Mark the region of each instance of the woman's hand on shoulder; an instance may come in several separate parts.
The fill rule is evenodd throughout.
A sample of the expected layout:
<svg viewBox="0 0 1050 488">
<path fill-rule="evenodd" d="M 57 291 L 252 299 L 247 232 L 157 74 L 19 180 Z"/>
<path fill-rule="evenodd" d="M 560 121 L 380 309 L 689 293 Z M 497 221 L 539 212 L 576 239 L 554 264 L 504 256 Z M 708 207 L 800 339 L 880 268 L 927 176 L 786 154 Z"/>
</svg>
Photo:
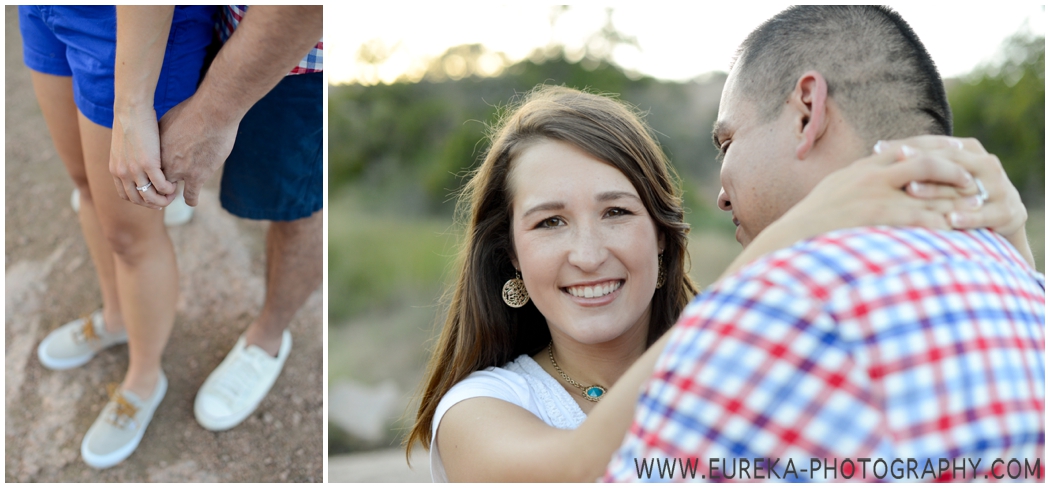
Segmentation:
<svg viewBox="0 0 1050 488">
<path fill-rule="evenodd" d="M 896 141 L 881 141 L 874 147 L 874 154 L 828 175 L 801 201 L 786 214 L 808 227 L 811 235 L 848 227 L 873 225 L 918 226 L 942 230 L 955 229 L 991 228 L 1009 239 L 1023 232 L 1027 214 L 1018 192 L 1008 179 L 997 157 L 987 153 L 978 141 L 944 136 L 925 135 Z"/>
<path fill-rule="evenodd" d="M 876 152 L 893 154 L 902 162 L 918 161 L 937 162 L 949 161 L 958 165 L 972 177 L 965 185 L 959 186 L 938 179 L 910 181 L 904 190 L 911 196 L 923 200 L 949 199 L 952 203 L 952 208 L 946 215 L 947 223 L 954 229 L 989 228 L 1000 234 L 1018 249 L 1031 266 L 1035 265 L 1025 232 L 1027 211 L 1016 188 L 1009 179 L 998 157 L 988 153 L 975 138 L 953 138 L 945 136 L 920 136 L 900 141 L 881 142 L 876 147 Z"/>
<path fill-rule="evenodd" d="M 778 223 L 789 223 L 803 234 L 803 238 L 843 228 L 878 225 L 905 226 L 918 226 L 942 230 L 952 229 L 948 215 L 955 209 L 956 201 L 978 193 L 975 184 L 969 172 L 951 159 L 960 157 L 967 150 L 947 139 L 913 139 L 890 143 L 880 142 L 876 147 L 875 153 L 829 174 L 818 183 L 809 194 L 782 216 Z M 956 191 L 958 195 L 938 195 L 934 198 L 915 198 L 903 190 L 913 182 L 933 182 Z"/>
</svg>

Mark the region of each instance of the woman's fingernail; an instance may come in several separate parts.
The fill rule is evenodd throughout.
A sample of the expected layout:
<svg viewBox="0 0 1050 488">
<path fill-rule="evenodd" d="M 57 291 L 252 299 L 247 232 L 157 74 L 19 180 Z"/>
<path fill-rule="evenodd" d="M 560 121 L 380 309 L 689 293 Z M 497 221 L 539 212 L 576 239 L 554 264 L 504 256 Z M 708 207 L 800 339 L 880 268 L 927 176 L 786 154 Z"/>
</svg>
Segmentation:
<svg viewBox="0 0 1050 488">
<path fill-rule="evenodd" d="M 885 141 L 879 140 L 875 145 L 873 149 L 874 153 L 876 154 L 880 154 L 885 150 L 888 145 Z"/>
<path fill-rule="evenodd" d="M 951 212 L 949 216 L 950 221 L 953 228 L 962 228 L 963 219 L 962 215 L 958 212 Z"/>
<path fill-rule="evenodd" d="M 967 186 L 975 184 L 973 175 L 967 171 L 964 171 L 964 175 L 965 183 Z"/>
<path fill-rule="evenodd" d="M 920 196 L 924 194 L 926 189 L 927 189 L 927 185 L 924 184 L 917 181 L 911 181 L 909 184 L 909 190 L 913 195 Z"/>
<path fill-rule="evenodd" d="M 979 196 L 972 196 L 965 199 L 965 205 L 970 209 L 975 210 L 981 208 L 983 205 L 983 199 Z"/>
<path fill-rule="evenodd" d="M 960 150 L 964 149 L 963 142 L 957 139 L 953 138 L 949 140 L 950 144 L 957 149 L 961 149 Z"/>
<path fill-rule="evenodd" d="M 919 153 L 918 152 L 918 151 L 911 147 L 904 144 L 901 148 L 901 153 L 906 157 L 910 157 L 914 156 Z"/>
</svg>

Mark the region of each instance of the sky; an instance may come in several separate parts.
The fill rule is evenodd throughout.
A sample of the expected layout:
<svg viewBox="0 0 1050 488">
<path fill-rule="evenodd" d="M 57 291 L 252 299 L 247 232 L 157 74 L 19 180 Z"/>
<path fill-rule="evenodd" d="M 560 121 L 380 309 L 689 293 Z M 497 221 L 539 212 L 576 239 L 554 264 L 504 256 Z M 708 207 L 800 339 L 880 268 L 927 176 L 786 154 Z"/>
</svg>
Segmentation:
<svg viewBox="0 0 1050 488">
<path fill-rule="evenodd" d="M 553 6 L 536 4 L 458 3 L 403 4 L 385 3 L 354 4 L 349 2 L 325 6 L 326 70 L 330 83 L 359 82 L 369 84 L 392 81 L 455 45 L 481 43 L 493 51 L 505 53 L 513 63 L 524 58 L 535 49 L 556 41 L 571 50 L 581 50 L 586 38 L 605 24 L 607 6 L 613 6 L 612 23 L 618 31 L 637 39 L 640 49 L 621 45 L 613 53 L 613 60 L 622 67 L 666 81 L 686 81 L 713 71 L 726 71 L 735 49 L 750 31 L 788 5 L 784 4 L 748 4 L 652 3 L 588 4 L 569 7 L 552 23 Z M 986 2 L 969 7 L 922 4 L 892 5 L 912 27 L 924 44 L 945 78 L 960 76 L 993 59 L 1002 41 L 1026 25 L 1033 33 L 1046 34 L 1044 7 L 1036 4 L 997 2 L 992 9 Z M 358 64 L 355 56 L 363 43 L 377 39 L 394 50 L 378 71 Z"/>
</svg>

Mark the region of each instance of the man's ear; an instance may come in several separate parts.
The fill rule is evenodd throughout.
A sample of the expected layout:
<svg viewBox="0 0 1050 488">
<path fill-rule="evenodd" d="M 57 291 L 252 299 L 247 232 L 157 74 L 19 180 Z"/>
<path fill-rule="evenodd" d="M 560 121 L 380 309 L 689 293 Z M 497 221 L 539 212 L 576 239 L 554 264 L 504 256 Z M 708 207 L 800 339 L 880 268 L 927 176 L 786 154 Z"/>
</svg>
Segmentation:
<svg viewBox="0 0 1050 488">
<path fill-rule="evenodd" d="M 806 71 L 798 80 L 789 100 L 789 104 L 796 109 L 799 117 L 798 125 L 801 141 L 796 150 L 796 155 L 799 160 L 804 159 L 813 148 L 817 140 L 822 137 L 827 127 L 827 82 L 818 71 Z"/>
</svg>

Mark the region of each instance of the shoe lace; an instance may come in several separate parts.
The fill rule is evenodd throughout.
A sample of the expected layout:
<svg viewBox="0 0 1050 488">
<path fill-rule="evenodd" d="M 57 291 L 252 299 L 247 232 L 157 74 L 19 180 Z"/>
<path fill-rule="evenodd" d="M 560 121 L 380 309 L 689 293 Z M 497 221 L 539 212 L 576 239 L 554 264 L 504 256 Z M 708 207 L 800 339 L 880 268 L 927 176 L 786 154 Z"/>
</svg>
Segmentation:
<svg viewBox="0 0 1050 488">
<path fill-rule="evenodd" d="M 253 357 L 245 351 L 234 358 L 234 362 L 230 366 L 219 379 L 215 388 L 232 402 L 236 402 L 240 400 L 243 394 L 249 391 L 258 381 L 260 374 L 260 370 L 257 364 L 257 358 Z"/>
<path fill-rule="evenodd" d="M 127 400 L 120 391 L 117 384 L 113 383 L 107 385 L 107 389 L 110 397 L 110 401 L 116 404 L 112 417 L 108 419 L 110 423 L 118 427 L 123 428 L 129 426 L 134 427 L 135 423 L 135 416 L 138 409 Z"/>
<path fill-rule="evenodd" d="M 97 335 L 94 324 L 94 313 L 88 313 L 80 318 L 84 322 L 82 327 L 75 336 L 78 341 L 83 342 L 92 342 L 101 340 L 101 338 Z"/>
</svg>

